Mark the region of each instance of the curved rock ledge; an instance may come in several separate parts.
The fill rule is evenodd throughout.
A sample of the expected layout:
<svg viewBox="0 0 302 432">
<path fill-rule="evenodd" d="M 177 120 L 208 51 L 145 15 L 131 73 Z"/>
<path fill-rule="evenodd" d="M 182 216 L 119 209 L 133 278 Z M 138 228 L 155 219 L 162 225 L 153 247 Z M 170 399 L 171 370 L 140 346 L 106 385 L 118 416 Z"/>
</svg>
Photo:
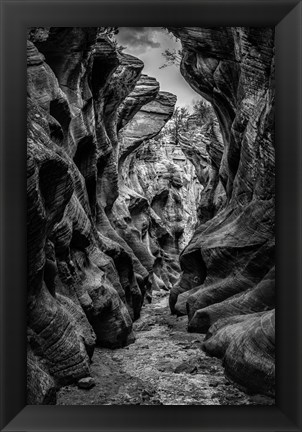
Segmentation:
<svg viewBox="0 0 302 432">
<path fill-rule="evenodd" d="M 140 236 L 140 226 L 145 204 L 144 199 L 119 183 L 118 164 L 124 150 L 118 130 L 126 131 L 128 122 L 144 122 L 149 125 L 127 150 L 128 155 L 144 141 L 156 135 L 173 113 L 176 97 L 166 93 L 159 93 L 159 85 L 156 80 L 141 74 L 143 63 L 135 57 L 121 53 L 103 28 L 65 28 L 33 29 L 29 30 L 28 49 L 28 266 L 29 389 L 28 400 L 32 404 L 55 403 L 55 389 L 59 386 L 90 375 L 90 361 L 95 345 L 113 348 L 123 346 L 134 341 L 132 322 L 139 317 L 144 298 L 151 300 L 152 285 L 160 283 L 155 271 L 159 266 L 157 258 L 158 251 L 152 250 Z"/>
<path fill-rule="evenodd" d="M 274 268 L 275 200 L 274 181 L 275 163 L 274 136 L 274 30 L 270 28 L 170 28 L 182 44 L 181 73 L 194 90 L 211 102 L 219 123 L 222 137 L 222 145 L 214 128 L 207 154 L 195 149 L 183 138 L 182 145 L 189 158 L 201 166 L 200 161 L 209 158 L 211 169 L 208 182 L 212 196 L 204 195 L 201 222 L 180 258 L 182 273 L 180 281 L 173 287 L 170 296 L 170 306 L 173 313 L 188 313 L 189 331 L 208 332 L 204 348 L 211 354 L 223 356 L 227 374 L 243 386 L 253 390 L 273 394 L 274 387 L 274 313 L 265 311 L 274 308 Z M 224 198 L 221 207 L 215 205 L 215 196 Z M 197 171 L 204 182 L 204 172 Z"/>
<path fill-rule="evenodd" d="M 250 391 L 274 395 L 275 239 L 274 62 L 274 30 L 270 28 L 169 28 L 182 44 L 181 73 L 193 89 L 212 104 L 211 119 L 200 127 L 195 127 L 196 119 L 189 118 L 185 133 L 181 133 L 176 143 L 160 134 L 174 112 L 177 96 L 161 91 L 156 79 L 143 74 L 143 62 L 135 57 L 122 53 L 107 28 L 41 27 L 28 30 L 27 57 L 28 132 L 27 137 L 28 323 L 28 404 L 55 404 L 57 388 L 90 376 L 90 366 L 95 347 L 119 348 L 134 342 L 133 322 L 139 318 L 143 303 L 151 302 L 153 290 L 170 291 L 169 302 L 172 314 L 188 315 L 188 331 L 207 334 L 202 348 L 209 354 L 221 358 L 228 377 Z"/>
</svg>

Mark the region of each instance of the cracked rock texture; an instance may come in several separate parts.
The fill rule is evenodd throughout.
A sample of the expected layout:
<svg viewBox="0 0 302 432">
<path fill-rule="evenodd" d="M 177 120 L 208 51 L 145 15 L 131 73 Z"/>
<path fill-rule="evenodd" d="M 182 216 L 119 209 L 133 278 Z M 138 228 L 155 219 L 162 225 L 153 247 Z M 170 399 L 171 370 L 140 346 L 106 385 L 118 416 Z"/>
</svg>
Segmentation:
<svg viewBox="0 0 302 432">
<path fill-rule="evenodd" d="M 219 188 L 224 187 L 225 203 L 217 213 L 208 213 L 196 230 L 189 244 L 180 255 L 182 274 L 179 282 L 173 287 L 170 297 L 170 306 L 173 313 L 188 313 L 190 331 L 208 333 L 204 348 L 209 353 L 223 358 L 226 374 L 236 382 L 253 391 L 274 394 L 275 364 L 274 297 L 275 200 L 274 97 L 274 30 L 270 28 L 173 28 L 169 29 L 182 41 L 181 73 L 194 90 L 211 102 L 218 120 L 222 136 L 223 148 L 214 144 L 209 154 L 214 170 L 213 180 Z M 190 145 L 184 142 L 186 152 Z"/>
</svg>

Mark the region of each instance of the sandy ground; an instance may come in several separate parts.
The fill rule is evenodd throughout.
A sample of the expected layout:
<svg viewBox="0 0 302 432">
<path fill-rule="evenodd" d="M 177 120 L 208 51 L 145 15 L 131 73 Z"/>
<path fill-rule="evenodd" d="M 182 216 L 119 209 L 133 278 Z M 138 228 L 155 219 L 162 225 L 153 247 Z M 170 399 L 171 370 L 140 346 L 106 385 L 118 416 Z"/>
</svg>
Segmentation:
<svg viewBox="0 0 302 432">
<path fill-rule="evenodd" d="M 80 389 L 75 386 L 65 386 L 58 392 L 58 405 L 217 405 L 273 405 L 275 400 L 259 395 L 248 395 L 237 388 L 225 378 L 220 360 L 207 356 L 201 349 L 201 345 L 204 335 L 186 332 L 187 317 L 179 317 L 171 316 L 168 305 L 168 295 L 164 292 L 154 292 L 152 304 L 144 306 L 141 317 L 134 325 L 136 336 L 135 343 L 127 347 L 115 350 L 97 348 L 94 353 L 91 374 L 97 384 L 89 390 Z"/>
</svg>

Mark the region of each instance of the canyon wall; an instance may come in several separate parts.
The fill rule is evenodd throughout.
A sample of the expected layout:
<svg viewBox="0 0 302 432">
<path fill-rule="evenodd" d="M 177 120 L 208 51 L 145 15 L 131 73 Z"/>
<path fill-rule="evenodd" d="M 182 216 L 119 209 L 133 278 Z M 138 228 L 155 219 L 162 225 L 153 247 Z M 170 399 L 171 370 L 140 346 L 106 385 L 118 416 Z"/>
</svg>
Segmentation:
<svg viewBox="0 0 302 432">
<path fill-rule="evenodd" d="M 226 204 L 226 196 L 225 191 L 219 177 L 219 169 L 224 147 L 221 133 L 217 118 L 214 112 L 210 110 L 209 115 L 209 119 L 200 126 L 197 125 L 200 121 L 195 113 L 188 118 L 188 126 L 185 133 L 180 134 L 180 146 L 182 151 L 188 160 L 192 162 L 199 182 L 203 190 L 199 197 L 196 208 L 198 217 L 198 222 L 201 223 L 205 222 L 214 216 Z"/>
<path fill-rule="evenodd" d="M 139 318 L 143 302 L 151 302 L 153 290 L 170 290 L 170 307 L 173 314 L 188 315 L 188 331 L 207 333 L 204 348 L 209 354 L 223 358 L 226 374 L 236 382 L 252 391 L 274 394 L 274 128 L 274 37 L 272 29 L 233 28 L 170 28 L 182 43 L 181 73 L 195 91 L 211 102 L 215 113 L 207 123 L 197 128 L 194 116 L 189 117 L 186 132 L 180 134 L 178 143 L 159 134 L 173 114 L 176 96 L 160 90 L 157 80 L 142 73 L 143 63 L 137 58 L 123 53 L 112 37 L 110 28 L 33 28 L 28 31 L 27 58 L 28 84 L 27 172 L 28 292 L 28 404 L 51 404 L 56 402 L 57 387 L 90 377 L 90 364 L 95 346 L 115 348 L 124 346 L 136 340 L 131 325 Z"/>
<path fill-rule="evenodd" d="M 201 199 L 203 188 L 196 174 L 195 167 L 184 154 L 180 145 L 175 143 L 174 137 L 167 133 L 145 143 L 141 148 L 129 157 L 123 175 L 123 180 L 125 184 L 147 198 L 150 203 L 155 224 L 161 222 L 163 229 L 161 236 L 161 246 L 164 250 L 176 253 L 176 258 L 190 240 L 198 220 L 197 215 L 197 206 Z"/>
<path fill-rule="evenodd" d="M 29 30 L 27 43 L 28 97 L 27 159 L 28 301 L 27 307 L 28 325 L 28 404 L 55 403 L 57 387 L 63 384 L 76 382 L 90 375 L 90 362 L 95 345 L 112 348 L 124 346 L 134 341 L 132 322 L 139 317 L 144 300 L 151 301 L 152 289 L 168 289 L 177 278 L 178 265 L 168 266 L 156 235 L 161 218 L 150 227 L 150 212 L 154 213 L 147 198 L 125 185 L 122 179 L 123 166 L 128 156 L 144 142 L 156 136 L 172 115 L 176 99 L 174 95 L 159 91 L 159 83 L 153 78 L 141 74 L 143 63 L 133 56 L 122 54 L 107 28 L 62 28 L 34 28 Z"/>
<path fill-rule="evenodd" d="M 274 87 L 274 31 L 270 28 L 172 28 L 168 29 L 182 42 L 181 73 L 195 91 L 211 102 L 217 117 L 222 135 L 223 147 L 214 143 L 218 140 L 212 140 L 208 153 L 212 163 L 212 193 L 222 197 L 221 206 L 215 209 L 215 199 L 205 206 L 201 222 L 188 245 L 179 257 L 182 271 L 180 281 L 173 288 L 170 295 L 170 306 L 173 313 L 188 314 L 188 331 L 207 333 L 204 349 L 207 353 L 223 358 L 226 374 L 236 382 L 252 391 L 274 394 L 275 364 L 275 338 L 274 327 L 275 287 L 274 283 L 275 211 Z M 190 143 L 185 142 L 186 150 L 192 152 Z"/>
</svg>

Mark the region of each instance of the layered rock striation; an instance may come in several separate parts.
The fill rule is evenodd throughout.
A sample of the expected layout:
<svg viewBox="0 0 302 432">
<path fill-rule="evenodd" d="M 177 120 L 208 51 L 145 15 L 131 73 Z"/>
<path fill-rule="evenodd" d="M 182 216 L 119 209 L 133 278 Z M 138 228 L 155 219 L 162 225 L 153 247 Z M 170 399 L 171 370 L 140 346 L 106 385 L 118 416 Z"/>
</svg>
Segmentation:
<svg viewBox="0 0 302 432">
<path fill-rule="evenodd" d="M 200 196 L 197 204 L 198 222 L 203 223 L 214 217 L 220 209 L 224 207 L 226 202 L 226 194 L 219 176 L 219 169 L 223 152 L 223 141 L 218 122 L 214 112 L 211 111 L 209 120 L 200 127 L 195 125 L 199 123 L 195 115 L 190 116 L 188 120 L 188 126 L 185 133 L 180 134 L 179 142 L 182 151 L 188 160 L 192 162 L 199 182 L 203 188 L 203 192 Z"/>
<path fill-rule="evenodd" d="M 197 207 L 201 198 L 203 187 L 197 176 L 195 167 L 185 155 L 181 146 L 175 142 L 175 137 L 164 128 L 162 133 L 156 138 L 144 143 L 139 150 L 133 153 L 128 159 L 123 172 L 123 179 L 126 184 L 140 194 L 146 197 L 150 204 L 153 224 L 161 223 L 161 246 L 166 252 L 175 253 L 177 258 L 179 254 L 190 240 L 197 221 Z"/>
<path fill-rule="evenodd" d="M 154 265 L 156 277 L 154 288 L 170 289 L 177 282 L 180 270 L 178 262 L 178 257 L 180 252 L 188 242 L 197 222 L 196 208 L 202 188 L 195 173 L 195 168 L 186 158 L 181 150 L 169 136 L 161 136 L 146 142 L 128 158 L 122 169 L 123 182 L 127 188 L 132 190 L 132 196 L 133 204 L 130 209 L 133 221 L 140 226 L 141 235 L 149 249 L 156 258 Z M 145 213 L 143 217 L 142 208 Z"/>
<path fill-rule="evenodd" d="M 27 169 L 28 291 L 28 404 L 51 404 L 56 402 L 57 387 L 90 377 L 90 364 L 95 345 L 111 348 L 122 347 L 134 341 L 132 324 L 139 316 L 144 301 L 151 301 L 153 289 L 170 290 L 170 306 L 172 313 L 187 314 L 189 331 L 207 333 L 203 348 L 210 354 L 222 358 L 227 375 L 242 386 L 257 392 L 274 394 L 274 309 L 275 303 L 274 224 L 274 33 L 270 28 L 175 28 L 169 29 L 183 42 L 181 72 L 192 88 L 213 104 L 214 113 L 206 124 L 196 129 L 193 115 L 177 143 L 158 135 L 173 114 L 176 96 L 160 90 L 158 81 L 143 74 L 143 61 L 121 51 L 111 36 L 110 28 L 33 28 L 28 31 L 27 54 L 28 87 Z"/>
<path fill-rule="evenodd" d="M 203 217 L 190 242 L 180 256 L 182 273 L 180 281 L 173 287 L 170 297 L 170 306 L 173 313 L 188 313 L 190 331 L 208 333 L 204 348 L 210 354 L 222 357 L 227 375 L 243 386 L 255 391 L 273 394 L 275 373 L 274 348 L 275 341 L 274 326 L 275 289 L 274 283 L 275 214 L 274 83 L 274 31 L 270 28 L 224 28 L 173 28 L 169 29 L 182 41 L 181 73 L 195 91 L 211 102 L 218 120 L 222 137 L 223 147 L 216 144 L 218 140 L 212 140 L 208 153 L 212 167 L 211 193 L 224 198 L 221 208 L 206 205 L 207 213 L 203 212 Z M 195 148 L 184 140 L 184 151 L 193 153 L 196 159 Z"/>
<path fill-rule="evenodd" d="M 121 53 L 106 29 L 102 28 L 36 28 L 29 31 L 27 44 L 28 96 L 27 174 L 28 232 L 28 404 L 55 403 L 56 388 L 63 384 L 77 381 L 90 375 L 90 362 L 95 345 L 113 348 L 123 346 L 134 341 L 132 322 L 138 318 L 146 293 L 149 300 L 155 279 L 155 268 L 162 266 L 156 260 L 160 251 L 153 250 L 141 235 L 146 199 L 123 185 L 118 169 L 129 154 L 143 142 L 156 135 L 172 115 L 176 99 L 172 94 L 159 92 L 159 85 L 155 79 L 142 75 L 143 63 L 135 57 Z M 137 134 L 135 124 L 147 124 L 141 135 Z M 126 131 L 122 139 L 119 130 Z"/>
</svg>

